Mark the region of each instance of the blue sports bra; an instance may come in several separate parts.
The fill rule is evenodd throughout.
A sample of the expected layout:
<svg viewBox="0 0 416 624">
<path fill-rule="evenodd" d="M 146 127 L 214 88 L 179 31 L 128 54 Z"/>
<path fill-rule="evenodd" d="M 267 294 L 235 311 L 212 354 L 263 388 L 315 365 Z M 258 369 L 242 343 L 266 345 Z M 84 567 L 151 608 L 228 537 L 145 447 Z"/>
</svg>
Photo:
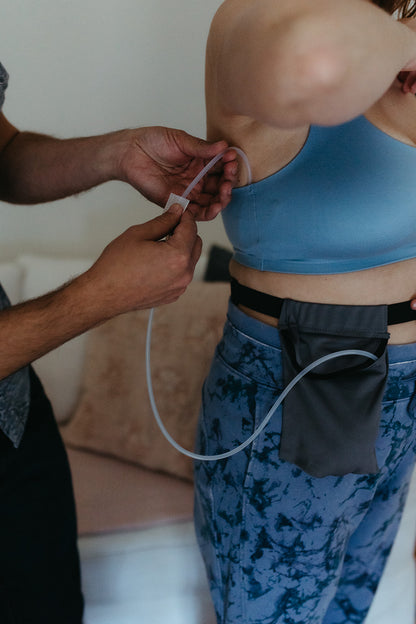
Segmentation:
<svg viewBox="0 0 416 624">
<path fill-rule="evenodd" d="M 311 127 L 308 138 L 302 150 L 286 167 L 265 179 L 245 187 L 234 189 L 231 202 L 222 214 L 226 232 L 234 248 L 234 259 L 243 265 L 265 271 L 304 274 L 325 274 L 357 271 L 416 257 L 416 196 L 415 191 L 416 149 L 391 137 L 361 116 L 337 127 Z"/>
</svg>

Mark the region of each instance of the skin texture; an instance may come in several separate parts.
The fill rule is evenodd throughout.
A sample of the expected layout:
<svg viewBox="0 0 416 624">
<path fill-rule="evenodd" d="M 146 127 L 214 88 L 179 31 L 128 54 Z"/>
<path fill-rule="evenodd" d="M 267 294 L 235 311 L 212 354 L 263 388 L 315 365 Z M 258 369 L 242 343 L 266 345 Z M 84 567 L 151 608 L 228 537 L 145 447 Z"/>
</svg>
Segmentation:
<svg viewBox="0 0 416 624">
<path fill-rule="evenodd" d="M 199 183 L 191 195 L 189 208 L 183 215 L 180 206 L 172 206 L 169 211 L 144 224 L 131 227 L 108 245 L 93 266 L 86 272 L 56 291 L 34 300 L 0 311 L 0 341 L 2 345 L 2 357 L 0 363 L 0 380 L 69 339 L 119 314 L 173 302 L 183 293 L 191 280 L 202 246 L 195 221 L 213 219 L 229 200 L 237 169 L 234 151 L 227 151 L 215 169 Z M 152 201 L 163 207 L 171 191 L 180 195 L 210 159 L 228 148 L 225 140 L 210 144 L 179 130 L 157 127 L 121 131 L 95 137 L 60 140 L 47 136 L 19 131 L 0 114 L 0 198 L 11 203 L 34 204 L 53 200 L 87 190 L 109 180 L 119 179 L 128 183 Z"/>
<path fill-rule="evenodd" d="M 363 114 L 380 129 L 401 141 L 416 147 L 416 39 L 414 19 L 398 21 L 368 0 L 321 0 L 311 3 L 307 0 L 265 0 L 259 4 L 248 0 L 227 0 L 221 6 L 213 20 L 207 46 L 206 93 L 208 138 L 213 141 L 222 138 L 246 151 L 256 182 L 276 172 L 289 163 L 303 147 L 311 124 L 336 125 Z M 416 292 L 416 260 L 411 260 L 379 268 L 339 275 L 307 276 L 256 271 L 232 262 L 231 273 L 243 284 L 276 296 L 326 303 L 353 304 L 384 304 L 413 299 Z M 389 328 L 392 342 L 399 343 L 416 341 L 416 323 L 412 322 Z M 250 314 L 272 325 L 277 322 L 272 319 L 245 309 Z M 241 169 L 238 185 L 246 185 L 245 171 Z"/>
</svg>

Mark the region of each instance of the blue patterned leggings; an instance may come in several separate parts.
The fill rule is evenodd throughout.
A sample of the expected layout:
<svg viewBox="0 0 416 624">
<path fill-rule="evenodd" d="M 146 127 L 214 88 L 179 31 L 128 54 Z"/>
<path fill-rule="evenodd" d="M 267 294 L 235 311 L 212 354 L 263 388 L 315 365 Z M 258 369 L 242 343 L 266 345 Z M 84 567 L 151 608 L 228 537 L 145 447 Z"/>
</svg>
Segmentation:
<svg viewBox="0 0 416 624">
<path fill-rule="evenodd" d="M 258 439 L 248 448 L 230 459 L 216 462 L 195 462 L 196 493 L 195 516 L 198 539 L 205 562 L 219 624 L 361 624 L 366 617 L 394 540 L 402 513 L 415 460 L 416 440 L 416 344 L 389 347 L 389 374 L 383 402 L 380 428 L 376 449 L 379 473 L 369 475 L 350 474 L 343 477 L 313 478 L 295 466 L 280 460 L 278 454 L 282 414 L 278 410 Z M 278 331 L 249 317 L 230 303 L 228 319 L 205 386 L 197 442 L 198 452 L 214 454 L 228 450 L 245 440 L 261 422 L 282 389 L 281 354 Z"/>
</svg>

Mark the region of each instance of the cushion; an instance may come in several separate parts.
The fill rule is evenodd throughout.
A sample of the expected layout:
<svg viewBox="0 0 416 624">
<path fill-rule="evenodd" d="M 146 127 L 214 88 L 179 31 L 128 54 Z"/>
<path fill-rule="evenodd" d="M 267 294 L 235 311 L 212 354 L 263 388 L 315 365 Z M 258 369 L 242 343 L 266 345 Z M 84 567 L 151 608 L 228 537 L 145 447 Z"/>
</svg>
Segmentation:
<svg viewBox="0 0 416 624">
<path fill-rule="evenodd" d="M 85 335 L 74 339 L 35 361 L 33 365 L 43 384 L 46 392 L 53 406 L 57 422 L 64 422 L 72 416 L 79 398 L 85 346 Z M 26 300 L 42 295 L 55 289 L 86 270 L 91 266 L 93 260 L 88 259 L 55 258 L 47 256 L 25 255 L 18 258 L 18 264 L 23 272 L 22 299 Z"/>
<path fill-rule="evenodd" d="M 151 469 L 163 471 L 187 479 L 192 480 L 192 461 L 170 446 L 159 430 L 152 413 L 147 391 L 145 363 L 145 343 L 149 311 L 138 311 L 115 318 L 89 332 L 82 395 L 74 416 L 62 432 L 65 442 L 72 447 L 92 450 L 133 462 Z M 185 448 L 192 450 L 200 402 L 201 389 L 217 343 L 221 335 L 229 296 L 229 284 L 194 282 L 176 303 L 156 309 L 154 315 L 151 356 L 153 388 L 160 415 L 169 433 Z"/>
<path fill-rule="evenodd" d="M 206 268 L 204 276 L 204 280 L 209 282 L 216 281 L 230 281 L 229 264 L 232 257 L 232 252 L 228 249 L 216 245 L 212 245 L 209 251 L 208 259 L 206 264 Z"/>
<path fill-rule="evenodd" d="M 99 534 L 110 532 L 143 529 L 160 525 L 192 520 L 193 504 L 193 488 L 191 483 L 160 472 L 151 471 L 131 463 L 77 449 L 67 448 L 76 502 L 78 535 Z"/>
</svg>

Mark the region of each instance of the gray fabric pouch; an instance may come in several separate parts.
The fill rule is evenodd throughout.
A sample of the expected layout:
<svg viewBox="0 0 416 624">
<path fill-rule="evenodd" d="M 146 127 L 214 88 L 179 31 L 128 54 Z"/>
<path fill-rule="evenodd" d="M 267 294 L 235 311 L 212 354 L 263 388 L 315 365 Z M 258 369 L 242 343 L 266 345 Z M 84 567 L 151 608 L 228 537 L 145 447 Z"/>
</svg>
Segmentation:
<svg viewBox="0 0 416 624">
<path fill-rule="evenodd" d="M 284 400 L 280 458 L 296 465 L 314 477 L 341 476 L 350 473 L 363 474 L 376 473 L 378 469 L 375 451 L 375 443 L 378 433 L 382 398 L 386 382 L 388 365 L 386 348 L 389 335 L 387 331 L 387 306 L 349 306 L 306 303 L 285 299 L 279 320 L 279 331 L 282 345 L 283 371 L 285 386 L 303 369 L 317 359 L 332 352 L 347 349 L 358 349 L 371 352 L 377 357 L 377 361 L 361 356 L 342 356 L 320 365 L 301 379 Z"/>
</svg>

